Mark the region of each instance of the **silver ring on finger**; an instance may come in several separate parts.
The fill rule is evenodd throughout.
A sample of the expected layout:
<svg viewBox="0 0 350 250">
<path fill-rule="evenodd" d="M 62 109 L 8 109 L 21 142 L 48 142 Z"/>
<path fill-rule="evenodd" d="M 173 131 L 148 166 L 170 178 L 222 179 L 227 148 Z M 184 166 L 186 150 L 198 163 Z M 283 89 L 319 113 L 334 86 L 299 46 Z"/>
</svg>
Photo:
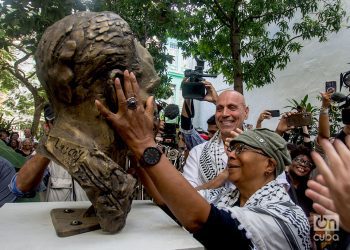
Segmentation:
<svg viewBox="0 0 350 250">
<path fill-rule="evenodd" d="M 135 97 L 131 97 L 126 100 L 127 108 L 131 110 L 133 110 L 137 108 L 137 103 L 138 105 L 137 99 Z"/>
</svg>

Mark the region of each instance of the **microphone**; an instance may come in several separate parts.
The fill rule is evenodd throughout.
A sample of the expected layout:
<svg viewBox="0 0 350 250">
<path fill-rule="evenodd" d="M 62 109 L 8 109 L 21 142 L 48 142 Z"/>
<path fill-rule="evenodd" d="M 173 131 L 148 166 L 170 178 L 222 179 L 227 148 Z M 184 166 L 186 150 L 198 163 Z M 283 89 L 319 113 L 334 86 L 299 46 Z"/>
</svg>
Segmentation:
<svg viewBox="0 0 350 250">
<path fill-rule="evenodd" d="M 331 96 L 331 100 L 336 102 L 339 103 L 344 102 L 342 101 L 347 101 L 347 100 L 349 97 L 341 93 L 337 92 L 333 93 Z"/>
<path fill-rule="evenodd" d="M 170 104 L 166 106 L 164 110 L 164 116 L 169 119 L 172 120 L 176 118 L 179 114 L 179 109 L 178 105 L 174 104 Z"/>
</svg>

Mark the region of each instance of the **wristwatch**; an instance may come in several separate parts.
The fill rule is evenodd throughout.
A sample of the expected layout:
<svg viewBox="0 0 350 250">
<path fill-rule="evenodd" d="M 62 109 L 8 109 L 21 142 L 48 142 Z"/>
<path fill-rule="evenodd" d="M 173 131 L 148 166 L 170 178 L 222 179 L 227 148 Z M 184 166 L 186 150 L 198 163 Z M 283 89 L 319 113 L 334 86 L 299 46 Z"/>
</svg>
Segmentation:
<svg viewBox="0 0 350 250">
<path fill-rule="evenodd" d="M 145 149 L 142 156 L 140 160 L 140 165 L 148 167 L 156 165 L 160 160 L 163 153 L 162 152 L 159 148 L 155 147 L 149 147 Z"/>
</svg>

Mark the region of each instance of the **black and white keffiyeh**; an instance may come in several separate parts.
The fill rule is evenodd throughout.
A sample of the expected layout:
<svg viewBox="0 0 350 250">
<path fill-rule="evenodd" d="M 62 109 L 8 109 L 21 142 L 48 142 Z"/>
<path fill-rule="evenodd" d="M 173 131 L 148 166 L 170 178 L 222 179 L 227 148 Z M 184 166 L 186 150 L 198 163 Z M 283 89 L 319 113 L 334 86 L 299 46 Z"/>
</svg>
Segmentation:
<svg viewBox="0 0 350 250">
<path fill-rule="evenodd" d="M 219 208 L 225 210 L 230 213 L 232 218 L 236 219 L 241 223 L 240 228 L 246 230 L 246 235 L 253 243 L 256 249 L 310 249 L 310 229 L 308 220 L 302 209 L 293 203 L 288 194 L 283 187 L 274 180 L 265 185 L 250 197 L 243 207 L 232 206 L 239 200 L 239 190 L 235 188 L 231 189 L 223 188 L 219 190 L 213 190 L 205 194 L 206 198 Z"/>
<path fill-rule="evenodd" d="M 226 155 L 224 148 L 222 139 L 218 130 L 215 135 L 207 142 L 202 151 L 199 160 L 200 166 L 199 168 L 200 176 L 199 176 L 202 183 L 206 183 L 214 178 L 221 172 L 226 168 L 226 162 L 223 161 L 223 155 Z"/>
</svg>

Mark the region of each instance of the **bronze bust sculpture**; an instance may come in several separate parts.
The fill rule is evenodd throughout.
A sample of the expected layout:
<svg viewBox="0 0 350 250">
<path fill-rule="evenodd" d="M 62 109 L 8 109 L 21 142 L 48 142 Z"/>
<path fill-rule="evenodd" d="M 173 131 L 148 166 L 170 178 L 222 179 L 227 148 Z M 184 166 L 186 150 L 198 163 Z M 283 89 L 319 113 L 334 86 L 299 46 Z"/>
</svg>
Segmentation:
<svg viewBox="0 0 350 250">
<path fill-rule="evenodd" d="M 135 183 L 135 179 L 125 172 L 127 148 L 122 140 L 109 127 L 105 120 L 100 115 L 94 104 L 95 99 L 99 99 L 112 110 L 118 110 L 113 82 L 113 78 L 118 76 L 123 83 L 122 72 L 127 69 L 135 74 L 145 97 L 152 92 L 159 80 L 154 69 L 152 58 L 146 49 L 137 42 L 128 24 L 117 14 L 110 12 L 95 13 L 91 12 L 81 12 L 63 18 L 48 28 L 42 37 L 36 53 L 36 61 L 37 75 L 47 94 L 56 116 L 54 125 L 41 148 L 41 152 L 64 167 L 79 183 L 86 192 L 95 209 L 101 229 L 110 232 L 116 232 L 124 227 L 126 218 L 131 206 Z"/>
</svg>

